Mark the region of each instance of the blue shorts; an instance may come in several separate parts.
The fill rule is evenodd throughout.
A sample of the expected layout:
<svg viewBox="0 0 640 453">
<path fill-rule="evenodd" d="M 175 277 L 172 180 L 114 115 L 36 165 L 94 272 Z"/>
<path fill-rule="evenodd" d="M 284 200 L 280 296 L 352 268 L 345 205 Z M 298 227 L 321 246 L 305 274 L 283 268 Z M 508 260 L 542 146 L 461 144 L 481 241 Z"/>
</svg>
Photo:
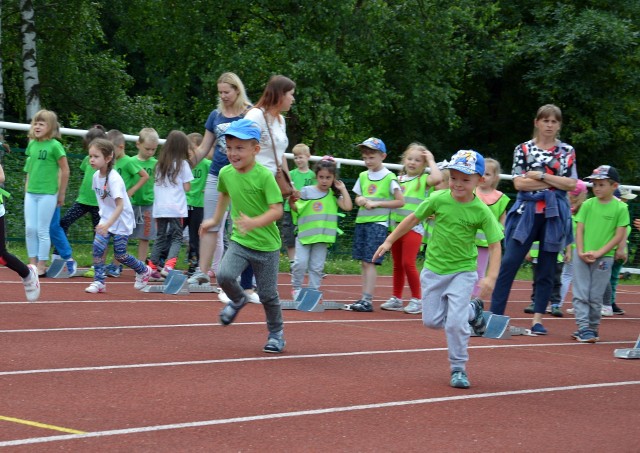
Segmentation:
<svg viewBox="0 0 640 453">
<path fill-rule="evenodd" d="M 353 259 L 371 263 L 374 254 L 387 237 L 388 231 L 388 226 L 375 223 L 357 223 L 355 227 L 353 239 L 352 254 Z M 379 266 L 384 261 L 384 255 L 373 263 Z"/>
</svg>

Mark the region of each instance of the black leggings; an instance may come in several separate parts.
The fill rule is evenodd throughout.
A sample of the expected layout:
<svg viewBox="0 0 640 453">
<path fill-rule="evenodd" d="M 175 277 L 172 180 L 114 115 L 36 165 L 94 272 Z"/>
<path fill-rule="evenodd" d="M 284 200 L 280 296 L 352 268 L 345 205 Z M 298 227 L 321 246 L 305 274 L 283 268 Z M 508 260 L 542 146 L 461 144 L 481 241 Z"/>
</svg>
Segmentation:
<svg viewBox="0 0 640 453">
<path fill-rule="evenodd" d="M 5 230 L 5 226 L 4 215 L 0 217 L 0 258 L 5 264 L 8 268 L 14 271 L 24 279 L 29 276 L 30 272 L 29 268 L 21 261 L 18 258 L 7 251 L 5 237 L 6 239 Z"/>
<path fill-rule="evenodd" d="M 69 227 L 84 215 L 87 213 L 91 213 L 91 219 L 94 229 L 99 223 L 100 219 L 98 206 L 94 206 L 86 205 L 81 203 L 75 202 L 66 212 L 63 218 L 61 219 L 60 224 L 66 235 L 67 234 Z"/>
</svg>

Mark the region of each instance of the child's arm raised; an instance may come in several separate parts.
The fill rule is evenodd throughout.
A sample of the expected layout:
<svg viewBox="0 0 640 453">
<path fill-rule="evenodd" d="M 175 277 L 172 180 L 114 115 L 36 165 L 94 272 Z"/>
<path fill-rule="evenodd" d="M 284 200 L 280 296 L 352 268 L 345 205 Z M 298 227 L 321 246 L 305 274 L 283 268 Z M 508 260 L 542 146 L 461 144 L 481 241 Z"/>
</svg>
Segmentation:
<svg viewBox="0 0 640 453">
<path fill-rule="evenodd" d="M 351 211 L 353 208 L 353 204 L 351 198 L 347 189 L 344 183 L 340 180 L 335 180 L 335 186 L 341 193 L 342 197 L 338 199 L 338 204 L 340 208 L 344 211 Z"/>
<path fill-rule="evenodd" d="M 109 218 L 105 223 L 99 223 L 96 227 L 95 231 L 102 236 L 107 236 L 108 230 L 113 224 L 118 219 L 122 212 L 124 207 L 124 203 L 122 198 L 115 198 L 115 204 L 116 206 L 113 212 Z"/>
<path fill-rule="evenodd" d="M 443 178 L 442 172 L 438 167 L 436 163 L 433 155 L 430 151 L 426 150 L 423 154 L 430 170 L 430 172 L 427 178 L 427 182 L 428 186 L 432 187 L 437 185 L 442 182 Z"/>
<path fill-rule="evenodd" d="M 130 198 L 149 180 L 149 175 L 144 169 L 140 169 L 138 173 L 137 173 L 140 177 L 140 178 L 136 184 L 132 186 L 128 191 L 127 189 L 127 193 Z"/>
<path fill-rule="evenodd" d="M 260 215 L 252 218 L 247 216 L 243 213 L 236 219 L 234 221 L 240 232 L 245 234 L 254 229 L 266 226 L 276 221 L 282 217 L 283 213 L 283 203 L 269 204 L 267 211 Z"/>
</svg>

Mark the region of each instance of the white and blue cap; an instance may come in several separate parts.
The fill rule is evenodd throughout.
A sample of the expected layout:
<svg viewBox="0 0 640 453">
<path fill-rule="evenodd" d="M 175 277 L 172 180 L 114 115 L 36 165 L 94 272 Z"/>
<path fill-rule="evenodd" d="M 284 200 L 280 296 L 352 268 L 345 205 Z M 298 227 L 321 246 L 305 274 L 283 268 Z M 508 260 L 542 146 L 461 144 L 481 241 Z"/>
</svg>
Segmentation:
<svg viewBox="0 0 640 453">
<path fill-rule="evenodd" d="M 366 147 L 375 150 L 379 151 L 385 154 L 387 153 L 386 147 L 383 141 L 380 139 L 373 137 L 371 137 L 360 143 L 355 146 L 360 147 Z"/>
<path fill-rule="evenodd" d="M 446 168 L 456 170 L 470 175 L 476 173 L 482 176 L 485 170 L 484 157 L 476 151 L 472 150 L 459 150 L 453 155 Z"/>
<path fill-rule="evenodd" d="M 243 118 L 238 120 L 231 122 L 229 126 L 224 133 L 225 136 L 232 136 L 241 139 L 246 140 L 253 139 L 259 141 L 261 137 L 261 130 L 259 125 L 255 122 L 248 119 Z"/>
</svg>

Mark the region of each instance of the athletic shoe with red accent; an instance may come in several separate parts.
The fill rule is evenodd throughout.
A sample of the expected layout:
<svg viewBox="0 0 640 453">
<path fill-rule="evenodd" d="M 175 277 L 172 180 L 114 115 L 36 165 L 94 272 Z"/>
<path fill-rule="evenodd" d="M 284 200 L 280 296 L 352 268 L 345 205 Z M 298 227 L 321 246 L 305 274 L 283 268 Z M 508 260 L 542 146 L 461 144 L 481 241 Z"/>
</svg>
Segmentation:
<svg viewBox="0 0 640 453">
<path fill-rule="evenodd" d="M 40 289 L 38 273 L 36 266 L 30 264 L 28 265 L 29 271 L 29 276 L 23 279 L 24 288 L 27 301 L 34 302 L 38 300 L 40 293 Z"/>
</svg>

